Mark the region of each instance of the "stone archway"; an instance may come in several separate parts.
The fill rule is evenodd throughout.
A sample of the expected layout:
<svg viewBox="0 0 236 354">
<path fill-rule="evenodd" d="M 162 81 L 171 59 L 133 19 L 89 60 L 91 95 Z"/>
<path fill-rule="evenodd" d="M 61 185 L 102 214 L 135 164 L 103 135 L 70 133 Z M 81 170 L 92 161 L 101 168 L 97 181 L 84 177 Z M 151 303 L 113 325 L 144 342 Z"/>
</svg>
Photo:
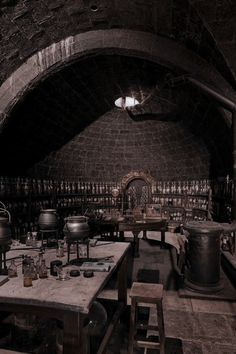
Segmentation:
<svg viewBox="0 0 236 354">
<path fill-rule="evenodd" d="M 221 75 L 211 66 L 205 61 L 194 53 L 166 38 L 148 33 L 138 31 L 115 29 L 105 30 L 91 31 L 71 36 L 40 51 L 31 57 L 18 68 L 0 87 L 0 125 L 3 125 L 15 104 L 26 94 L 28 89 L 32 89 L 41 80 L 58 70 L 63 66 L 68 65 L 72 62 L 92 55 L 107 54 L 117 54 L 121 55 L 134 56 L 158 63 L 169 68 L 177 68 L 180 72 L 194 76 L 211 84 L 232 97 L 236 97 L 231 87 Z"/>
</svg>

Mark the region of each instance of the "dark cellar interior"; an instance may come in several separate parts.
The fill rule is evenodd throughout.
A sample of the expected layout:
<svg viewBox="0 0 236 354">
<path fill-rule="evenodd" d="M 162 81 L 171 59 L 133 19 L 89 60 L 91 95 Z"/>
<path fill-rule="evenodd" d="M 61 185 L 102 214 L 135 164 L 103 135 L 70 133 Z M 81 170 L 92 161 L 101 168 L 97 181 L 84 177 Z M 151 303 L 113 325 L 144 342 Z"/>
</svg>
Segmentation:
<svg viewBox="0 0 236 354">
<path fill-rule="evenodd" d="M 1 160 L 0 185 L 0 353 L 71 354 L 130 354 L 146 353 L 175 354 L 236 353 L 236 235 L 236 3 L 229 0 L 50 0 L 0 0 L 0 138 Z"/>
</svg>

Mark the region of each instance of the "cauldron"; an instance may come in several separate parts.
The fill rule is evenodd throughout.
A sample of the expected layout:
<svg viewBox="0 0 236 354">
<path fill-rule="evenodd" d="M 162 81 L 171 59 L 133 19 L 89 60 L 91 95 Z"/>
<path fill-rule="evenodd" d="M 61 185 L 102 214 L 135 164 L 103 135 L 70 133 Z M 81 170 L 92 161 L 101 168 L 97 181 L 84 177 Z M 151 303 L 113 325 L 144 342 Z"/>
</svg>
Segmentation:
<svg viewBox="0 0 236 354">
<path fill-rule="evenodd" d="M 7 217 L 0 217 L 0 245 L 4 245 L 9 243 L 11 240 L 11 230 L 9 221 Z"/>
<path fill-rule="evenodd" d="M 10 213 L 5 209 L 0 208 L 0 213 L 7 213 L 8 215 L 8 217 L 4 216 L 1 216 L 0 219 L 0 245 L 3 245 L 11 243 L 11 229 L 10 225 L 11 219 Z"/>
<path fill-rule="evenodd" d="M 83 240 L 89 237 L 89 230 L 88 219 L 87 217 L 78 215 L 79 216 L 74 216 L 68 217 L 64 219 L 65 223 L 63 231 L 67 239 L 76 240 Z"/>
<path fill-rule="evenodd" d="M 58 226 L 58 216 L 56 212 L 56 209 L 44 209 L 40 211 L 39 220 L 38 218 L 38 223 L 40 230 L 56 230 Z"/>
</svg>

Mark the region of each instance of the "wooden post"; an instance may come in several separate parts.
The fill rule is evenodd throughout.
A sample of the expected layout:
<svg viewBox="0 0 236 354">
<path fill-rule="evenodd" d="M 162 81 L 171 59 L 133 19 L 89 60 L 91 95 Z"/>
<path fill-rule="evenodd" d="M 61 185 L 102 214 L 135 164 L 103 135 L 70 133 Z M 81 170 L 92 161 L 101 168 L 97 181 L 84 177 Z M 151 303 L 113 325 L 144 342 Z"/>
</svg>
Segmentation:
<svg viewBox="0 0 236 354">
<path fill-rule="evenodd" d="M 236 110 L 233 110 L 232 115 L 232 126 L 233 144 L 233 189 L 233 219 L 236 220 Z"/>
</svg>

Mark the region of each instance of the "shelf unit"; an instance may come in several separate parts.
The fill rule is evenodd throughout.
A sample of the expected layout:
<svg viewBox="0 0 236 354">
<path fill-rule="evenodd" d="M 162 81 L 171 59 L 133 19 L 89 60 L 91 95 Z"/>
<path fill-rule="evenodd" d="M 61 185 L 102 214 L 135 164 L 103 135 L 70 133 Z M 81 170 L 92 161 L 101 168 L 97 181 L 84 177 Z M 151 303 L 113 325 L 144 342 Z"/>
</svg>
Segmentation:
<svg viewBox="0 0 236 354">
<path fill-rule="evenodd" d="M 120 187 L 117 183 L 105 182 L 65 181 L 60 181 L 41 179 L 18 178 L 0 177 L 0 200 L 5 203 L 12 216 L 13 228 L 13 236 L 16 237 L 30 230 L 33 231 L 37 229 L 37 220 L 41 209 L 50 208 L 56 208 L 62 221 L 65 217 L 78 214 L 91 213 L 101 213 L 108 214 L 117 213 L 121 210 L 122 200 L 122 192 L 115 200 L 112 196 L 112 188 Z M 202 180 L 164 181 L 158 181 L 151 186 L 150 203 L 156 204 L 161 206 L 162 216 L 166 217 L 169 222 L 178 223 L 182 223 L 191 220 L 207 220 L 211 219 L 213 213 L 213 220 L 223 222 L 230 222 L 232 206 L 233 184 L 231 180 L 227 179 L 223 181 L 212 181 L 204 179 Z"/>
<path fill-rule="evenodd" d="M 111 193 L 112 189 L 118 186 L 114 183 L 97 183 L 78 181 L 60 181 L 32 179 L 17 177 L 19 178 L 0 177 L 0 199 L 6 206 L 12 217 L 12 229 L 14 238 L 18 238 L 23 235 L 28 231 L 36 231 L 37 227 L 38 217 L 41 209 L 56 208 L 60 219 L 60 224 L 63 225 L 65 217 L 81 214 L 92 213 L 110 212 L 117 208 L 120 202 L 119 198 L 114 200 Z"/>
<path fill-rule="evenodd" d="M 152 203 L 161 205 L 162 214 L 169 222 L 184 223 L 191 220 L 199 220 L 199 221 L 211 219 L 211 194 L 210 180 L 206 179 L 201 180 L 172 181 L 159 181 L 152 189 Z"/>
</svg>

